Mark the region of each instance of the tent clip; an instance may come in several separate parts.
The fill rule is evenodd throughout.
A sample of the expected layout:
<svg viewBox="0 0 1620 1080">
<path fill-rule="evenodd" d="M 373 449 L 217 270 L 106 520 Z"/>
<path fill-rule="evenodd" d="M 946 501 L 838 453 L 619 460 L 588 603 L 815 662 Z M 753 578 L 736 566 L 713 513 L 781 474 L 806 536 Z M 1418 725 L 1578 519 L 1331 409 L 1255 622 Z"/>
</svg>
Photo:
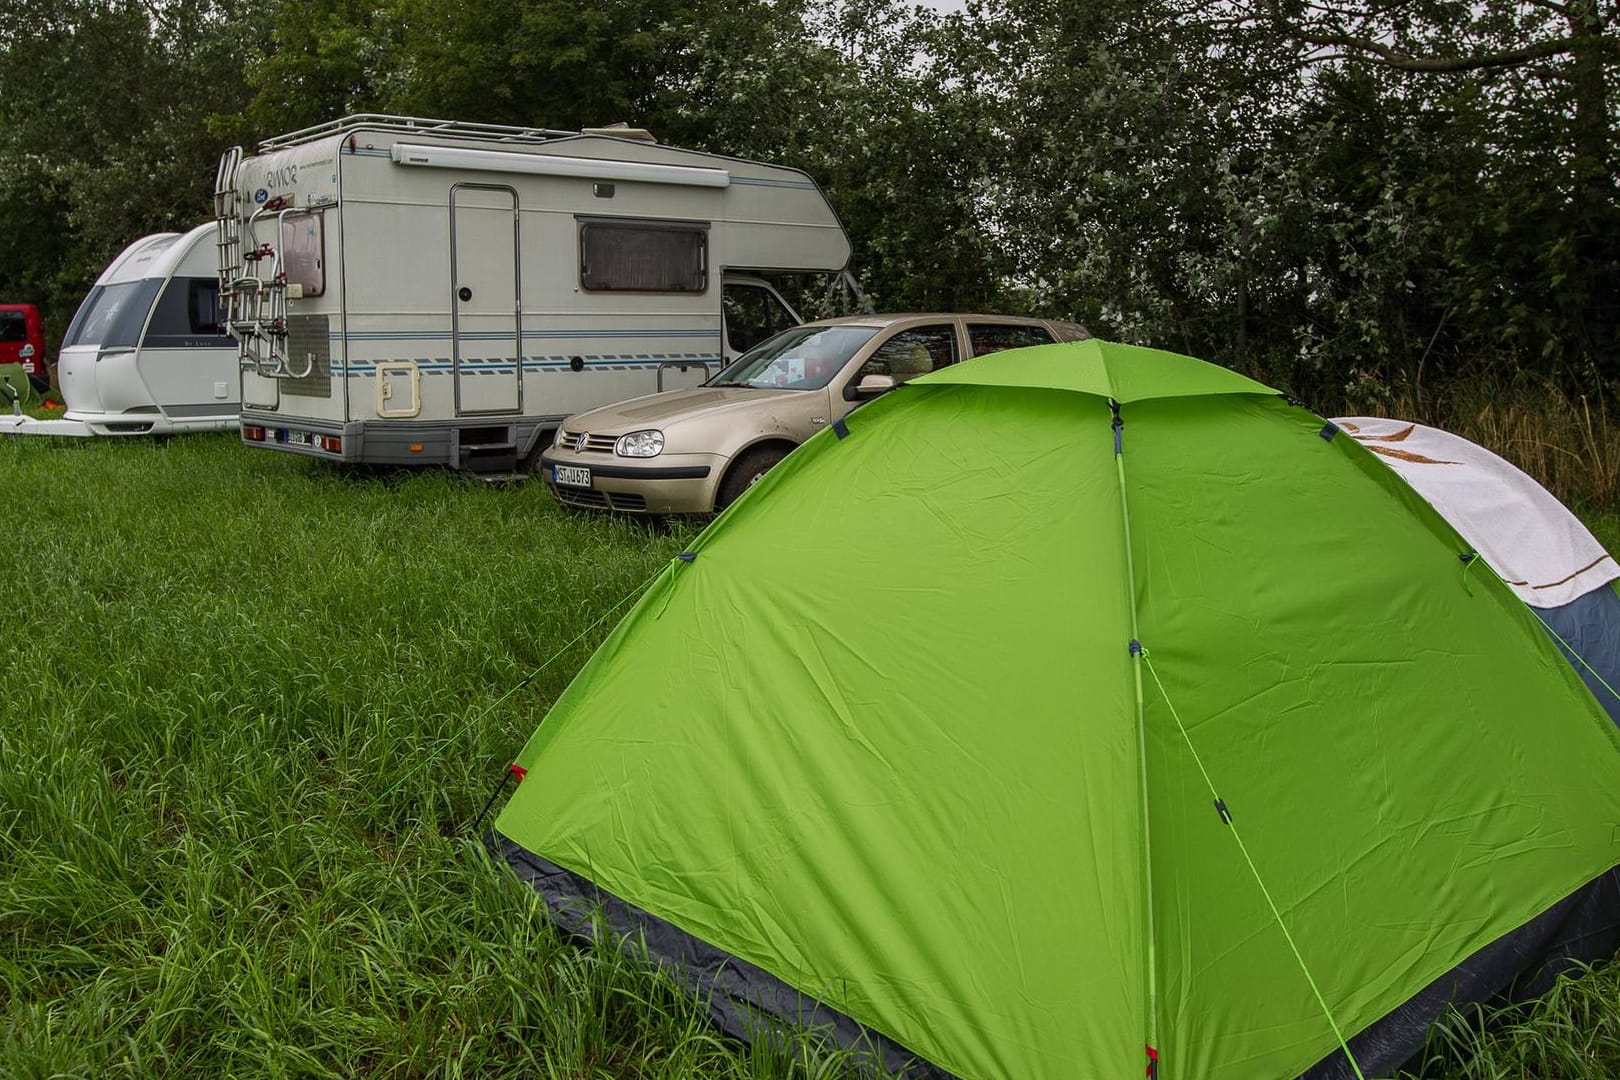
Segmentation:
<svg viewBox="0 0 1620 1080">
<path fill-rule="evenodd" d="M 1158 1072 L 1158 1063 L 1159 1055 L 1157 1049 L 1150 1045 L 1145 1045 L 1148 1061 L 1146 1072 L 1147 1080 L 1157 1080 Z"/>
<path fill-rule="evenodd" d="M 849 430 L 844 419 L 841 418 L 834 421 L 832 425 L 832 429 L 840 441 L 847 438 L 849 434 Z"/>
<path fill-rule="evenodd" d="M 1341 429 L 1332 422 L 1328 420 L 1318 434 L 1324 441 L 1331 442 Z"/>
<path fill-rule="evenodd" d="M 1117 457 L 1122 453 L 1122 431 L 1124 425 L 1118 400 L 1109 399 L 1109 405 L 1112 415 L 1111 427 L 1113 432 L 1114 444 L 1114 452 Z"/>
<path fill-rule="evenodd" d="M 1232 822 L 1232 817 L 1226 804 L 1223 799 L 1217 797 L 1214 801 L 1214 806 L 1223 823 L 1230 825 Z"/>
<path fill-rule="evenodd" d="M 689 564 L 695 561 L 697 557 L 697 553 L 690 551 L 684 551 L 677 554 L 676 558 L 681 562 Z"/>
<path fill-rule="evenodd" d="M 1465 591 L 1472 597 L 1473 593 L 1468 580 L 1469 572 L 1478 560 L 1478 553 L 1476 549 L 1459 554 L 1459 559 L 1462 564 L 1462 584 Z"/>
<path fill-rule="evenodd" d="M 1129 655 L 1134 656 L 1132 657 L 1145 655 L 1145 650 L 1139 640 L 1135 639 L 1131 639 L 1129 643 Z"/>
</svg>

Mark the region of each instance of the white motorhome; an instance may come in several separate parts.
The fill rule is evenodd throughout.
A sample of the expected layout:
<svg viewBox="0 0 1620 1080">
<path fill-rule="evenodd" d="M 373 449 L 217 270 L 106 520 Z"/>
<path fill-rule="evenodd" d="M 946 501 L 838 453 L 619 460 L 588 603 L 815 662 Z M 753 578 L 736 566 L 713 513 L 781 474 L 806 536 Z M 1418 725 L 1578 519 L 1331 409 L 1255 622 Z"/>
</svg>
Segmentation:
<svg viewBox="0 0 1620 1080">
<path fill-rule="evenodd" d="M 815 182 L 798 170 L 660 145 L 643 131 L 610 128 L 571 133 L 364 114 L 267 140 L 253 157 L 234 147 L 222 157 L 216 183 L 221 287 L 230 304 L 228 326 L 241 345 L 242 436 L 246 444 L 338 460 L 385 464 L 439 464 L 476 471 L 506 471 L 533 457 L 566 415 L 638 395 L 699 384 L 742 351 L 800 319 L 763 275 L 844 272 L 851 246 L 835 214 Z"/>
<path fill-rule="evenodd" d="M 81 425 L 94 435 L 156 434 L 234 427 L 239 410 L 237 344 L 225 334 L 218 295 L 215 225 L 209 222 L 186 233 L 158 233 L 130 244 L 100 275 L 69 325 L 59 351 L 57 377 L 67 409 L 64 426 Z"/>
</svg>

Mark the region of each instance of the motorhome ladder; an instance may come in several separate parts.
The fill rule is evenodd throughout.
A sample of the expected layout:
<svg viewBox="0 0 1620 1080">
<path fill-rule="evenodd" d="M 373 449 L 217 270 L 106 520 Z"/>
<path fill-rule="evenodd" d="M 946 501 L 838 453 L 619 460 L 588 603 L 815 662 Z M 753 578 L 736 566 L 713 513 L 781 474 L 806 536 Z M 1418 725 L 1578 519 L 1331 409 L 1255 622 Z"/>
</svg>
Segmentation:
<svg viewBox="0 0 1620 1080">
<path fill-rule="evenodd" d="M 239 342 L 241 362 L 263 377 L 300 379 L 313 371 L 313 357 L 308 358 L 301 371 L 291 366 L 287 357 L 286 279 L 277 245 L 257 240 L 257 228 L 267 216 L 274 215 L 276 241 L 283 235 L 283 221 L 290 208 L 275 200 L 255 209 L 246 221 L 242 221 L 238 174 L 242 159 L 241 147 L 232 147 L 222 157 L 216 178 L 215 199 L 218 233 L 220 297 L 226 314 L 226 329 Z"/>
</svg>

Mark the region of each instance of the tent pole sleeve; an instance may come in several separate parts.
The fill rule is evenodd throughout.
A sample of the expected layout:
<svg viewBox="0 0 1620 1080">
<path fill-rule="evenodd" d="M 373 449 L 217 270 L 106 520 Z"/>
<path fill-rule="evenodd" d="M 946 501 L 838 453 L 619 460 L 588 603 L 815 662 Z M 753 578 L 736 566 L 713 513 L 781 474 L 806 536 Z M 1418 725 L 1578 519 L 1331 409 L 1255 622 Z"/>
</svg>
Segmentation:
<svg viewBox="0 0 1620 1080">
<path fill-rule="evenodd" d="M 1158 1013 L 1156 939 L 1150 835 L 1146 734 L 1144 719 L 1144 688 L 1136 596 L 1136 580 L 1122 447 L 1123 422 L 1119 402 L 1110 399 L 1116 468 L 1118 478 L 1125 564 L 1125 583 L 1130 620 L 1131 641 L 1129 650 L 1133 669 L 1138 753 L 1139 807 L 1142 860 L 1143 915 L 1146 946 L 1144 950 L 1145 970 L 1145 1043 L 1152 1048 L 1158 1047 L 1157 1025 Z"/>
</svg>

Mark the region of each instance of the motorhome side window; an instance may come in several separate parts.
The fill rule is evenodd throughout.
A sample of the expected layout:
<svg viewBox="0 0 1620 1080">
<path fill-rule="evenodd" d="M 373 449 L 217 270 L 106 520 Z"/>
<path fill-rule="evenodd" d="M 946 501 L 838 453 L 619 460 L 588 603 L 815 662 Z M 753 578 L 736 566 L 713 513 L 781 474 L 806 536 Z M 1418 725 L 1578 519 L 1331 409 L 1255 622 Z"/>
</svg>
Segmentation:
<svg viewBox="0 0 1620 1080">
<path fill-rule="evenodd" d="M 707 225 L 694 223 L 589 219 L 580 222 L 580 282 L 587 291 L 704 292 L 707 288 Z"/>
<path fill-rule="evenodd" d="M 303 297 L 317 297 L 324 294 L 324 219 L 322 214 L 308 212 L 287 215 L 281 219 L 281 257 L 287 283 L 301 286 Z"/>
<path fill-rule="evenodd" d="M 144 345 L 175 348 L 217 348 L 222 346 L 223 328 L 223 314 L 220 309 L 217 278 L 175 277 L 167 284 L 155 307 L 143 341 Z"/>
</svg>

